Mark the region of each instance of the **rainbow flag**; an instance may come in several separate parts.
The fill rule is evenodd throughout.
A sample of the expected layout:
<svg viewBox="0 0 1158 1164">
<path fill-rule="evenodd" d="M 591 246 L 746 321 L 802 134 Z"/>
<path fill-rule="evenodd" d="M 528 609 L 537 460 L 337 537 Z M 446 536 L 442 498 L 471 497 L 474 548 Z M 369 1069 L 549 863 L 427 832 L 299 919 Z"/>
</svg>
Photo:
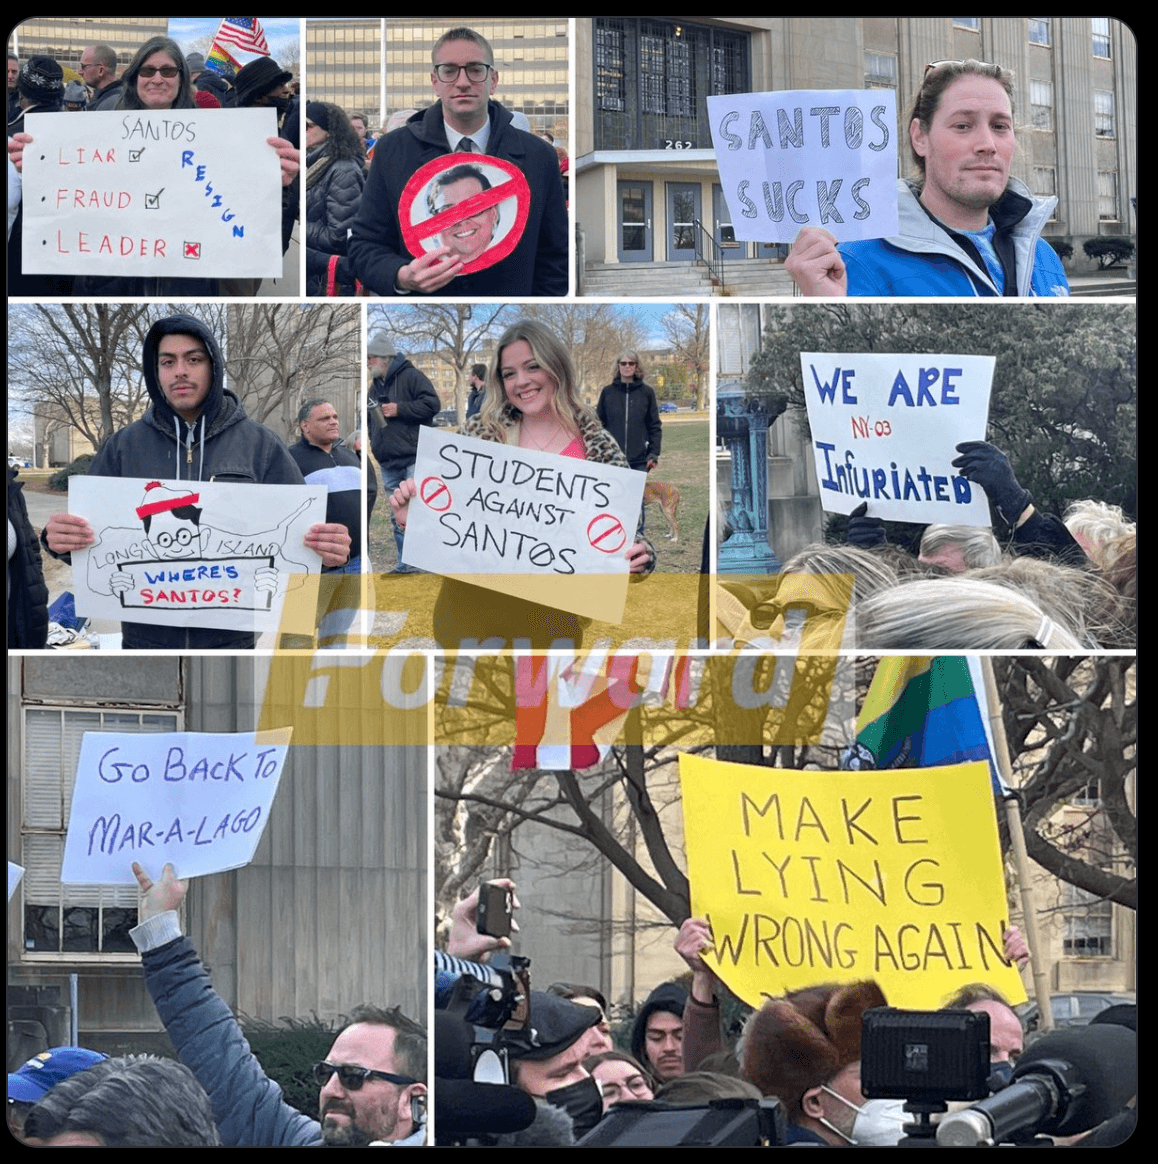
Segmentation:
<svg viewBox="0 0 1158 1164">
<path fill-rule="evenodd" d="M 989 763 L 994 795 L 1000 797 L 1011 794 L 1000 779 L 994 761 L 979 660 L 974 657 L 942 656 L 934 657 L 881 657 L 857 722 L 857 741 L 842 758 L 842 767 L 880 769 L 899 767 L 928 767 L 983 760 Z"/>
</svg>

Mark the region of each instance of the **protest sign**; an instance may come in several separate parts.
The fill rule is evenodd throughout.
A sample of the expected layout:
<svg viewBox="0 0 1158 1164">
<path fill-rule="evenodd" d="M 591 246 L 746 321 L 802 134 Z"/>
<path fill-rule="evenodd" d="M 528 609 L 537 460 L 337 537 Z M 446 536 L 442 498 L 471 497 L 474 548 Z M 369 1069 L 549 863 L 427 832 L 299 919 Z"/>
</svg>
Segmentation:
<svg viewBox="0 0 1158 1164">
<path fill-rule="evenodd" d="M 458 274 L 466 274 L 488 268 L 513 253 L 522 236 L 530 211 L 530 189 L 524 173 L 508 161 L 487 155 L 452 153 L 427 162 L 406 183 L 399 204 L 399 219 L 405 244 L 416 258 L 439 247 L 447 247 L 465 263 Z"/>
<path fill-rule="evenodd" d="M 280 162 L 266 138 L 278 136 L 275 111 L 264 109 L 87 112 L 84 117 L 28 114 L 24 127 L 33 140 L 23 154 L 23 266 L 24 272 L 191 278 L 277 277 L 282 273 Z"/>
<path fill-rule="evenodd" d="M 869 517 L 919 523 L 935 522 L 989 527 L 991 523 L 985 491 L 970 484 L 952 465 L 958 442 L 985 439 L 995 357 L 965 355 L 801 352 L 801 369 L 822 506 L 825 511 L 847 514 L 867 500 Z"/>
<path fill-rule="evenodd" d="M 279 622 L 288 589 L 316 583 L 322 559 L 302 542 L 312 524 L 325 521 L 327 490 L 322 486 L 260 485 L 233 482 L 169 481 L 85 476 L 69 480 L 69 513 L 87 518 L 97 540 L 89 549 L 72 554 L 73 586 L 78 614 L 148 624 L 209 627 L 258 632 L 290 630 Z M 312 621 L 298 633 L 312 633 Z"/>
<path fill-rule="evenodd" d="M 802 227 L 824 227 L 840 241 L 870 239 L 898 233 L 896 110 L 893 90 L 803 90 L 711 96 L 706 97 L 717 163 L 736 238 L 761 242 L 792 242 Z"/>
<path fill-rule="evenodd" d="M 415 472 L 418 495 L 410 504 L 403 553 L 404 563 L 560 609 L 614 623 L 621 620 L 628 578 L 626 551 L 634 541 L 646 475 L 640 472 L 476 439 L 431 428 L 421 429 Z"/>
<path fill-rule="evenodd" d="M 726 763 L 683 754 L 679 760 L 692 914 L 710 920 L 715 947 L 704 959 L 734 993 L 750 1005 L 811 984 L 875 979 L 893 1006 L 933 1010 L 965 983 L 985 981 L 1015 1003 L 1026 1000 L 1019 973 L 1004 959 L 1004 932 L 1008 916 L 995 810 L 986 763 L 875 772 L 804 772 Z"/>
<path fill-rule="evenodd" d="M 157 873 L 166 862 L 172 862 L 182 877 L 194 877 L 236 868 L 251 862 L 261 837 L 277 790 L 292 730 L 287 728 L 261 733 L 169 733 L 147 734 L 87 732 L 83 736 L 72 797 L 60 881 L 78 884 L 134 884 L 131 864 L 138 860 Z"/>
</svg>

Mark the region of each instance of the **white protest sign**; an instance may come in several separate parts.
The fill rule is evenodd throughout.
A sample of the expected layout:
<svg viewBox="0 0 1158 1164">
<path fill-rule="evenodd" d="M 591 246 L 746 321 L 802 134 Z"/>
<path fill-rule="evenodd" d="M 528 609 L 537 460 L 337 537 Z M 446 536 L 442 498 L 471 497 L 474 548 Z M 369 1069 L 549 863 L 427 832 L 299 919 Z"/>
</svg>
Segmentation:
<svg viewBox="0 0 1158 1164">
<path fill-rule="evenodd" d="M 54 114 L 29 114 L 24 128 L 34 141 L 23 151 L 23 265 L 25 272 L 196 278 L 275 277 L 282 273 L 280 162 L 266 138 L 277 136 L 276 115 L 271 108 L 254 109 L 91 112 L 82 117 Z"/>
<path fill-rule="evenodd" d="M 764 242 L 792 242 L 803 226 L 823 227 L 841 241 L 882 237 L 898 233 L 895 93 L 891 90 L 802 90 L 713 96 L 706 97 L 717 164 L 737 239 Z"/>
<path fill-rule="evenodd" d="M 327 492 L 324 486 L 265 485 L 231 482 L 176 481 L 99 477 L 71 477 L 69 484 L 69 512 L 87 519 L 97 540 L 89 549 L 72 554 L 73 586 L 78 614 L 148 624 L 208 627 L 259 633 L 279 630 L 283 603 L 290 588 L 305 585 L 307 576 L 321 574 L 321 556 L 303 545 L 304 536 L 312 524 L 325 521 Z"/>
<path fill-rule="evenodd" d="M 418 495 L 410 504 L 403 553 L 404 563 L 613 624 L 621 621 L 629 570 L 625 555 L 634 542 L 646 476 L 641 472 L 500 444 L 424 426 L 420 434 L 415 472 Z"/>
<path fill-rule="evenodd" d="M 182 877 L 196 877 L 249 864 L 261 838 L 278 786 L 292 731 L 291 727 L 258 733 L 165 733 L 149 734 L 86 732 L 83 737 L 72 796 L 61 874 L 63 883 L 94 884 L 134 884 L 131 863 L 139 861 L 157 877 L 165 862 L 172 862 Z"/>
<path fill-rule="evenodd" d="M 897 521 L 990 526 L 990 514 L 985 492 L 960 476 L 952 464 L 958 442 L 985 439 L 995 357 L 945 354 L 819 353 L 801 352 L 801 368 L 823 510 L 846 515 L 867 500 L 868 516 Z"/>
</svg>

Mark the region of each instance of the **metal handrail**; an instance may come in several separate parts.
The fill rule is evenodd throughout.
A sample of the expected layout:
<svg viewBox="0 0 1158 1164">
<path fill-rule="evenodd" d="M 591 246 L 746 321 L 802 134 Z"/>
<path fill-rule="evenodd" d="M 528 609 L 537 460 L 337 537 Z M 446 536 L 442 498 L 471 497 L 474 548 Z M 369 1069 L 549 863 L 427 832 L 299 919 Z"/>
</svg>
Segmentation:
<svg viewBox="0 0 1158 1164">
<path fill-rule="evenodd" d="M 693 219 L 696 243 L 695 250 L 697 260 L 704 262 L 708 269 L 709 276 L 719 284 L 723 284 L 722 265 L 723 259 L 721 249 L 717 243 L 714 236 L 699 219 Z"/>
</svg>

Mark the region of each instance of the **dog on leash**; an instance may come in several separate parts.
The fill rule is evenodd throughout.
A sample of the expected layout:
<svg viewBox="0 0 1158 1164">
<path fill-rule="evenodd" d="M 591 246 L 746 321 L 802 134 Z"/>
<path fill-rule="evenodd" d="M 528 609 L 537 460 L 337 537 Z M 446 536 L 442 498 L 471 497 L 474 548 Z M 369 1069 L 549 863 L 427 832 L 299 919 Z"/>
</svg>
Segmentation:
<svg viewBox="0 0 1158 1164">
<path fill-rule="evenodd" d="M 678 542 L 679 533 L 678 518 L 678 511 L 680 500 L 680 492 L 677 486 L 668 482 L 654 481 L 649 479 L 644 487 L 643 500 L 644 507 L 652 502 L 658 502 L 669 526 L 668 538 L 674 542 Z"/>
</svg>

